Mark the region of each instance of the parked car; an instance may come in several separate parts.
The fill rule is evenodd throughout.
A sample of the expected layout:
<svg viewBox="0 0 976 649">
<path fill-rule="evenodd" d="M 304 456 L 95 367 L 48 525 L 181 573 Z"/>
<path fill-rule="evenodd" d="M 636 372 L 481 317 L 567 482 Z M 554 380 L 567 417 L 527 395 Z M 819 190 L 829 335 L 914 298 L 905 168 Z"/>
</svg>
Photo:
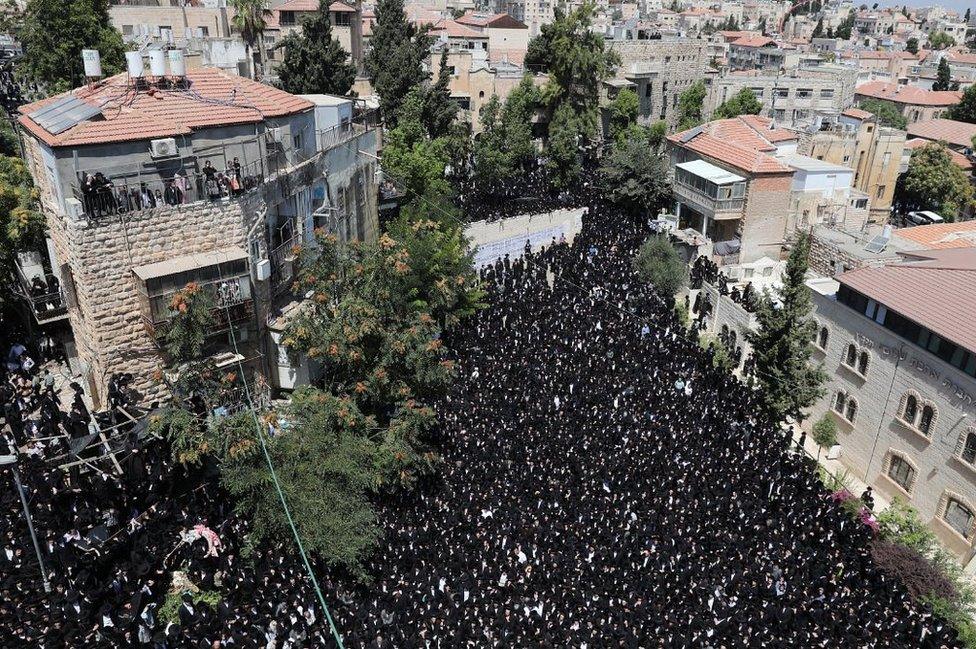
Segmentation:
<svg viewBox="0 0 976 649">
<path fill-rule="evenodd" d="M 944 219 L 937 213 L 930 211 L 912 211 L 905 215 L 904 219 L 906 227 L 944 223 Z"/>
</svg>

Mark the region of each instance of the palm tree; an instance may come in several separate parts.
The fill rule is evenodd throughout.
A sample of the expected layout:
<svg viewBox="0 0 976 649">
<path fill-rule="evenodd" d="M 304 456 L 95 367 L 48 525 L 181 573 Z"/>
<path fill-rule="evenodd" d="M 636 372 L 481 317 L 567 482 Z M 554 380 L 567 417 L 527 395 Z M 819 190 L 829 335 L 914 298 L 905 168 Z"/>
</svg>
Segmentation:
<svg viewBox="0 0 976 649">
<path fill-rule="evenodd" d="M 245 45 L 249 62 L 253 65 L 252 49 L 256 43 L 258 46 L 262 77 L 266 71 L 264 68 L 267 60 L 267 55 L 263 36 L 267 25 L 266 18 L 271 16 L 272 12 L 267 8 L 265 0 L 231 0 L 230 4 L 234 10 L 234 15 L 232 21 L 234 28 L 240 32 Z M 252 68 L 252 78 L 257 79 L 257 70 Z"/>
</svg>

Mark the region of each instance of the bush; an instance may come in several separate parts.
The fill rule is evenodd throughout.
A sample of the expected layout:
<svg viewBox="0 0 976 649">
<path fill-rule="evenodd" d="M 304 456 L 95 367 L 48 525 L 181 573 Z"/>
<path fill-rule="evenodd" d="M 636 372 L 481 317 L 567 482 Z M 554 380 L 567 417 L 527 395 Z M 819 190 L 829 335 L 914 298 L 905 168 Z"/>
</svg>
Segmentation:
<svg viewBox="0 0 976 649">
<path fill-rule="evenodd" d="M 720 370 L 730 372 L 735 369 L 732 358 L 727 348 L 720 339 L 713 335 L 709 334 L 702 334 L 698 342 L 702 348 L 706 350 L 711 350 L 712 356 L 712 366 Z"/>
<path fill-rule="evenodd" d="M 889 541 L 877 540 L 871 545 L 871 553 L 877 566 L 889 577 L 899 580 L 916 600 L 928 597 L 932 597 L 954 603 L 958 598 L 958 592 L 953 584 L 940 569 L 915 549 Z"/>
<path fill-rule="evenodd" d="M 635 267 L 641 277 L 653 285 L 664 297 L 671 298 L 686 284 L 688 276 L 687 268 L 677 251 L 665 235 L 653 235 L 642 245 L 634 262 Z"/>
<path fill-rule="evenodd" d="M 817 421 L 813 428 L 812 435 L 813 440 L 822 448 L 829 448 L 833 446 L 837 443 L 837 426 L 835 421 L 829 414 L 825 414 L 821 419 Z"/>
</svg>

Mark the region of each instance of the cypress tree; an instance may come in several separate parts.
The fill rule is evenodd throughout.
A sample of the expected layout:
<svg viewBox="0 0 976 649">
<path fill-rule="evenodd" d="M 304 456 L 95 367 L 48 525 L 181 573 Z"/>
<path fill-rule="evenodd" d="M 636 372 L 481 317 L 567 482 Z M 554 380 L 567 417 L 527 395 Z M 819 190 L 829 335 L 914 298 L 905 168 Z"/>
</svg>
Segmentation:
<svg viewBox="0 0 976 649">
<path fill-rule="evenodd" d="M 300 35 L 293 32 L 278 45 L 285 50 L 284 59 L 278 70 L 280 88 L 292 94 L 324 94 L 347 95 L 355 80 L 355 67 L 348 62 L 348 54 L 332 35 L 327 2 L 321 0 L 318 11 L 303 21 Z"/>
</svg>

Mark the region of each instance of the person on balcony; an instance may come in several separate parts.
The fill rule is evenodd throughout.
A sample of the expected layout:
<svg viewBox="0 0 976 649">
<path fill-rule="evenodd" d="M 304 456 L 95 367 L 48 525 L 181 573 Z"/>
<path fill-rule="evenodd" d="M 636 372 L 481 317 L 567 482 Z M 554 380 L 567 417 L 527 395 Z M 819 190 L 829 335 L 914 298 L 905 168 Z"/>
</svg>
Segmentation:
<svg viewBox="0 0 976 649">
<path fill-rule="evenodd" d="M 182 192 L 179 190 L 174 181 L 167 181 L 164 194 L 164 199 L 166 204 L 172 206 L 178 205 L 182 203 Z"/>
<path fill-rule="evenodd" d="M 148 187 L 146 183 L 141 183 L 139 196 L 140 198 L 140 205 L 142 209 L 151 209 L 156 207 L 156 200 L 152 192 Z"/>
</svg>

